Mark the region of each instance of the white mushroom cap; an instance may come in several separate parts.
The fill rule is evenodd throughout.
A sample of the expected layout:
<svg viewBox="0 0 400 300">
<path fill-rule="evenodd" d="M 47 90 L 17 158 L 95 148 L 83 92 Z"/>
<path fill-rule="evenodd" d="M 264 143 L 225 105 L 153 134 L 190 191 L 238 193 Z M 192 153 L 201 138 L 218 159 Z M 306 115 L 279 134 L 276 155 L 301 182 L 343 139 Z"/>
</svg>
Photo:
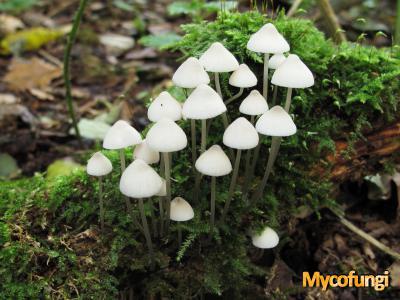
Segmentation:
<svg viewBox="0 0 400 300">
<path fill-rule="evenodd" d="M 262 115 L 259 119 L 256 124 L 256 128 L 258 132 L 264 135 L 273 136 L 281 136 L 279 137 L 289 136 L 295 134 L 297 130 L 296 126 L 293 121 L 289 114 L 280 106 L 275 106 L 269 110 Z"/>
<path fill-rule="evenodd" d="M 160 176 L 147 164 L 143 161 L 138 159 L 132 162 L 126 169 L 123 173 L 120 180 L 120 191 L 125 195 L 129 197 L 136 198 L 146 198 L 151 197 L 155 195 L 160 191 L 162 184 L 162 180 Z"/>
<path fill-rule="evenodd" d="M 119 120 L 108 130 L 104 138 L 103 143 L 103 148 L 112 150 L 121 149 L 134 145 L 141 143 L 142 139 L 139 132 L 125 121 Z"/>
<path fill-rule="evenodd" d="M 227 109 L 223 101 L 216 91 L 209 86 L 204 84 L 197 87 L 190 95 L 185 102 L 183 106 L 182 113 L 185 118 L 192 119 L 207 119 L 215 117 L 221 114 L 227 110 Z"/>
<path fill-rule="evenodd" d="M 264 25 L 264 26 L 251 36 L 247 44 L 247 49 L 251 51 L 262 53 L 271 53 L 273 54 L 278 53 L 282 53 L 286 52 L 290 50 L 290 46 L 281 34 L 277 30 L 273 24 L 269 23 Z"/>
<path fill-rule="evenodd" d="M 110 173 L 113 169 L 112 164 L 109 159 L 100 152 L 97 152 L 92 155 L 92 157 L 88 160 L 86 169 L 88 174 L 94 176 L 104 176 Z"/>
<path fill-rule="evenodd" d="M 206 71 L 213 72 L 231 72 L 235 70 L 239 67 L 239 63 L 232 53 L 227 49 L 219 42 L 215 42 L 203 53 L 199 60 L 201 64 L 202 64 Z"/>
<path fill-rule="evenodd" d="M 291 88 L 307 88 L 314 85 L 314 78 L 312 73 L 309 69 L 301 60 L 297 55 L 291 54 L 286 59 L 281 65 L 277 68 L 272 77 L 271 83 L 275 85 L 280 86 Z"/>
<path fill-rule="evenodd" d="M 133 153 L 133 159 L 140 159 L 150 165 L 156 163 L 158 163 L 160 159 L 160 154 L 159 152 L 154 150 L 149 147 L 146 141 L 146 139 L 144 139 L 141 144 L 136 145 L 136 146 Z"/>
<path fill-rule="evenodd" d="M 149 147 L 154 150 L 160 152 L 173 152 L 181 150 L 187 146 L 187 138 L 184 131 L 173 121 L 169 119 L 165 118 L 160 120 L 153 125 L 148 132 L 146 137 L 146 141 Z"/>
<path fill-rule="evenodd" d="M 156 122 L 163 118 L 168 118 L 174 121 L 177 121 L 181 119 L 182 115 L 181 110 L 182 112 L 182 107 L 180 103 L 166 91 L 164 91 L 157 97 L 151 103 L 148 109 L 147 115 L 149 120 L 153 122 Z"/>
<path fill-rule="evenodd" d="M 195 164 L 196 169 L 201 173 L 205 175 L 214 177 L 223 176 L 229 174 L 232 170 L 232 166 L 230 161 L 228 157 L 219 145 L 213 145 L 206 151 L 200 155 Z"/>
<path fill-rule="evenodd" d="M 241 64 L 238 68 L 238 69 L 234 71 L 231 75 L 229 79 L 229 84 L 236 87 L 243 88 L 248 88 L 257 85 L 257 78 L 255 75 L 246 64 Z"/>
<path fill-rule="evenodd" d="M 184 199 L 180 197 L 176 197 L 171 201 L 170 206 L 170 219 L 174 221 L 181 222 L 187 221 L 193 219 L 194 215 L 194 212 L 190 204 Z"/>
<path fill-rule="evenodd" d="M 263 249 L 267 249 L 276 247 L 278 245 L 279 241 L 279 237 L 275 231 L 271 228 L 270 227 L 266 227 L 261 233 L 261 234 L 256 235 L 258 234 L 252 236 L 252 243 L 255 247 Z"/>
<path fill-rule="evenodd" d="M 258 115 L 262 115 L 264 113 L 268 110 L 268 106 L 267 102 L 263 96 L 262 96 L 258 90 L 252 90 L 249 94 L 242 102 L 239 108 L 239 111 L 243 114 L 254 116 Z"/>
<path fill-rule="evenodd" d="M 162 185 L 159 191 L 155 196 L 164 197 L 167 195 L 166 184 L 166 180 L 162 178 Z"/>
<path fill-rule="evenodd" d="M 210 84 L 210 79 L 207 73 L 203 67 L 200 63 L 197 58 L 191 57 L 184 62 L 183 62 L 173 75 L 172 80 L 175 85 L 179 87 L 186 88 L 194 88 L 201 84 Z"/>
<path fill-rule="evenodd" d="M 281 53 L 276 53 L 278 54 L 275 54 L 269 59 L 268 66 L 271 69 L 276 69 L 286 60 L 286 56 L 285 55 Z"/>
<path fill-rule="evenodd" d="M 253 148 L 257 146 L 259 141 L 259 136 L 256 130 L 252 124 L 248 120 L 243 117 L 239 117 L 227 127 L 224 133 L 223 138 L 223 143 L 227 146 L 231 148 L 238 149 L 249 149 Z"/>
</svg>

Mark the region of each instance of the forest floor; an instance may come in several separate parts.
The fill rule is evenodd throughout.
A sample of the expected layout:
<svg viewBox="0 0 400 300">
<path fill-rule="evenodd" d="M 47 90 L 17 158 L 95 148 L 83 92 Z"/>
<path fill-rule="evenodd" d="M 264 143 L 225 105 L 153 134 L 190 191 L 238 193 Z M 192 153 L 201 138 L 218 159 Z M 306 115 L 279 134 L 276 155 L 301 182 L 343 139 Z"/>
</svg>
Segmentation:
<svg viewBox="0 0 400 300">
<path fill-rule="evenodd" d="M 64 86 L 62 76 L 62 61 L 66 37 L 62 36 L 38 49 L 23 52 L 25 44 L 0 57 L 0 161 L 8 164 L 8 173 L 0 175 L 9 179 L 45 171 L 56 159 L 71 159 L 81 163 L 79 154 L 85 152 L 96 144 L 96 140 L 87 138 L 101 135 L 101 129 L 119 118 L 129 120 L 137 129 L 143 129 L 148 123 L 145 112 L 144 99 L 157 95 L 164 87 L 171 85 L 170 79 L 178 63 L 179 54 L 160 51 L 160 47 L 175 39 L 181 32 L 180 25 L 191 21 L 191 17 L 186 15 L 171 16 L 168 11 L 170 0 L 156 1 L 136 1 L 134 6 L 129 6 L 123 1 L 92 1 L 87 8 L 77 41 L 72 52 L 72 78 L 74 103 L 79 116 L 82 135 L 86 137 L 82 148 L 72 133 L 64 97 Z M 393 276 L 391 286 L 400 287 L 400 265 L 343 226 L 336 217 L 328 211 L 322 211 L 320 216 L 306 214 L 293 220 L 290 247 L 282 248 L 281 257 L 273 260 L 265 255 L 257 259 L 268 264 L 273 263 L 275 276 L 259 284 L 266 294 L 281 291 L 284 296 L 288 294 L 287 287 L 300 280 L 303 271 L 327 273 L 340 273 L 347 269 L 363 270 L 367 273 L 381 273 L 389 267 Z M 371 184 L 366 181 L 344 183 L 337 198 L 346 204 L 347 218 L 357 226 L 396 251 L 400 252 L 400 224 L 399 195 L 394 181 L 385 185 L 386 190 L 377 196 L 371 195 Z M 332 1 L 341 11 L 339 17 L 350 38 L 355 41 L 362 33 L 366 33 L 365 43 L 386 46 L 390 44 L 390 31 L 394 10 L 391 1 L 381 1 L 379 10 L 372 10 L 365 16 L 365 5 L 346 6 L 347 1 Z M 0 15 L 0 36 L 12 35 L 15 30 L 26 30 L 39 27 L 57 31 L 71 24 L 71 18 L 78 4 L 77 0 L 62 1 L 44 1 L 30 9 L 16 13 L 7 11 Z M 337 289 L 322 293 L 320 289 L 289 291 L 291 299 L 377 299 L 375 295 L 363 295 L 363 290 Z M 386 299 L 400 299 L 400 294 L 394 290 L 383 293 Z M 315 20 L 321 20 L 318 11 L 310 8 L 306 15 Z M 376 35 L 380 30 L 387 35 Z M 206 17 L 213 18 L 215 14 L 211 13 Z M 356 22 L 360 17 L 367 20 Z"/>
</svg>

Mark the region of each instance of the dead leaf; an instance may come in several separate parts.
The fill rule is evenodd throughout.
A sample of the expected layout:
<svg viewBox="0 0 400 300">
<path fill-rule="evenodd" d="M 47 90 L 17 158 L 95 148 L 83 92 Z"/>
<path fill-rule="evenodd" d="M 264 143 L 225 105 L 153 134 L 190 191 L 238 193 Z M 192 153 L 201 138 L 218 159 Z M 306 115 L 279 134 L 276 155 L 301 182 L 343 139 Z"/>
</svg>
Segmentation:
<svg viewBox="0 0 400 300">
<path fill-rule="evenodd" d="M 20 91 L 34 89 L 43 89 L 49 86 L 52 80 L 61 76 L 62 72 L 61 68 L 57 67 L 46 62 L 36 57 L 26 60 L 16 59 L 18 58 L 13 59 L 9 67 L 9 71 L 8 72 L 3 79 L 9 86 L 13 90 Z"/>
<path fill-rule="evenodd" d="M 0 33 L 5 34 L 16 32 L 17 30 L 25 27 L 24 23 L 19 19 L 13 16 L 9 15 L 2 14 L 1 16 L 0 14 Z"/>
<path fill-rule="evenodd" d="M 15 104 L 20 102 L 18 98 L 15 95 L 11 94 L 0 94 L 0 105 L 8 105 Z"/>
<path fill-rule="evenodd" d="M 29 92 L 38 99 L 40 100 L 47 101 L 54 101 L 55 99 L 53 95 L 47 91 L 42 90 L 38 89 L 30 89 Z"/>
<path fill-rule="evenodd" d="M 389 268 L 390 275 L 391 279 L 391 286 L 395 288 L 399 288 L 400 286 L 400 262 L 394 262 Z"/>
</svg>

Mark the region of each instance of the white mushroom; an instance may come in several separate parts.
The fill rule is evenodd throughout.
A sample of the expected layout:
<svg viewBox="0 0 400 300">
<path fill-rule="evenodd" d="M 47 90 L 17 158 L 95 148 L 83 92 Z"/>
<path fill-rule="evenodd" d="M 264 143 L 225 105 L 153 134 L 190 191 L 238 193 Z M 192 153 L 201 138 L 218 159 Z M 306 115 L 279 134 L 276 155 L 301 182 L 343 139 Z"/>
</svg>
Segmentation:
<svg viewBox="0 0 400 300">
<path fill-rule="evenodd" d="M 271 83 L 277 86 L 282 86 L 288 88 L 287 96 L 285 104 L 285 111 L 289 112 L 291 102 L 292 92 L 292 88 L 306 88 L 310 87 L 314 85 L 314 77 L 312 73 L 309 69 L 301 60 L 297 55 L 291 54 L 286 59 L 281 65 L 277 68 L 272 77 Z"/>
<path fill-rule="evenodd" d="M 133 153 L 133 159 L 140 159 L 144 161 L 149 165 L 157 163 L 160 161 L 160 152 L 156 151 L 149 147 L 146 141 L 146 139 L 144 139 L 141 144 L 136 145 L 136 146 Z"/>
<path fill-rule="evenodd" d="M 282 53 L 276 53 L 278 54 L 274 54 L 269 60 L 269 69 L 275 70 L 286 60 L 286 56 Z M 275 84 L 273 87 L 273 96 L 272 105 L 275 105 L 276 103 L 278 88 L 277 84 L 276 86 Z"/>
<path fill-rule="evenodd" d="M 256 128 L 259 133 L 265 135 L 272 136 L 271 147 L 270 153 L 268 159 L 266 169 L 263 178 L 256 191 L 254 195 L 253 201 L 258 201 L 263 195 L 264 190 L 268 179 L 271 172 L 277 156 L 280 146 L 282 138 L 288 136 L 295 134 L 297 130 L 296 126 L 293 121 L 289 115 L 282 107 L 278 106 L 274 106 L 260 117 L 256 124 Z"/>
<path fill-rule="evenodd" d="M 164 91 L 157 97 L 151 103 L 148 109 L 147 115 L 149 120 L 153 122 L 156 122 L 163 118 L 168 118 L 174 121 L 177 121 L 181 119 L 182 115 L 181 111 L 182 107 L 180 103 L 166 91 Z"/>
<path fill-rule="evenodd" d="M 201 173 L 208 176 L 211 176 L 211 219 L 210 217 L 211 231 L 212 231 L 214 226 L 215 220 L 215 209 L 216 177 L 228 175 L 232 170 L 232 166 L 230 161 L 228 157 L 219 145 L 213 145 L 198 158 L 195 165 L 196 169 Z"/>
<path fill-rule="evenodd" d="M 170 212 L 171 220 L 178 222 L 183 222 L 191 220 L 194 216 L 194 212 L 192 207 L 191 206 L 186 200 L 181 197 L 175 197 L 171 202 Z M 182 230 L 180 226 L 178 226 L 178 242 L 180 246 L 182 243 Z"/>
<path fill-rule="evenodd" d="M 268 249 L 273 248 L 277 246 L 279 242 L 279 237 L 275 231 L 271 228 L 270 227 L 266 227 L 260 234 L 254 234 L 252 237 L 252 243 L 255 247 L 263 249 Z"/>
<path fill-rule="evenodd" d="M 264 64 L 263 87 L 263 95 L 268 101 L 268 72 L 269 58 L 270 54 L 284 53 L 290 50 L 290 46 L 281 34 L 277 30 L 273 24 L 270 23 L 266 24 L 259 30 L 251 36 L 247 44 L 247 48 L 248 50 L 264 54 Z"/>
<path fill-rule="evenodd" d="M 163 155 L 167 195 L 166 194 L 167 205 L 166 209 L 167 213 L 167 229 L 168 229 L 170 218 L 169 214 L 170 210 L 171 192 L 171 169 L 170 162 L 169 153 L 179 151 L 183 149 L 187 146 L 187 138 L 184 131 L 173 121 L 165 118 L 160 120 L 153 125 L 148 132 L 146 137 L 146 141 L 153 150 L 161 152 Z"/>
<path fill-rule="evenodd" d="M 108 174 L 112 171 L 112 165 L 109 159 L 100 152 L 97 152 L 88 160 L 86 170 L 89 175 L 98 177 L 99 183 L 99 199 L 100 215 L 100 219 L 101 229 L 105 228 L 104 227 L 104 212 L 103 195 L 102 190 L 103 186 L 102 181 L 102 177 Z"/>
<path fill-rule="evenodd" d="M 210 84 L 210 79 L 207 73 L 204 69 L 202 65 L 200 64 L 199 60 L 193 57 L 189 57 L 185 62 L 181 64 L 174 74 L 172 78 L 173 83 L 177 86 L 182 88 L 191 89 L 196 87 L 201 84 Z"/>
<path fill-rule="evenodd" d="M 249 88 L 257 85 L 257 78 L 255 75 L 246 64 L 241 64 L 238 69 L 234 71 L 231 75 L 229 79 L 229 84 L 231 85 L 239 88 L 239 92 L 226 101 L 225 102 L 226 106 L 232 102 L 243 94 L 244 88 Z"/>
<path fill-rule="evenodd" d="M 228 198 L 227 198 L 222 216 L 222 220 L 224 219 L 229 209 L 230 203 L 232 199 L 235 188 L 240 164 L 241 154 L 242 150 L 248 150 L 253 148 L 257 146 L 259 142 L 259 136 L 255 128 L 249 121 L 242 117 L 240 117 L 231 123 L 225 131 L 223 137 L 223 143 L 227 146 L 231 148 L 237 149 L 237 152 L 231 181 L 228 193 Z"/>
</svg>

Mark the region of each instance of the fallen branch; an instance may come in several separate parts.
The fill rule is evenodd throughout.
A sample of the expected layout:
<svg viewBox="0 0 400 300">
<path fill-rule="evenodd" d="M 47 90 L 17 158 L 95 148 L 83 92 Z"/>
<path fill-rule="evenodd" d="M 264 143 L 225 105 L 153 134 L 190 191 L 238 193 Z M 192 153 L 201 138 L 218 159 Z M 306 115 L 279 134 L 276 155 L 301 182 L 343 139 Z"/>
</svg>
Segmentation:
<svg viewBox="0 0 400 300">
<path fill-rule="evenodd" d="M 317 2 L 320 8 L 320 10 L 326 21 L 328 27 L 335 42 L 339 44 L 339 43 L 344 42 L 347 40 L 343 30 L 341 27 L 337 17 L 329 1 L 330 0 L 318 0 Z"/>
<path fill-rule="evenodd" d="M 339 219 L 342 224 L 350 230 L 366 241 L 374 246 L 378 249 L 394 258 L 396 260 L 400 260 L 400 253 L 397 252 L 393 250 L 389 247 L 380 242 L 376 239 L 364 231 L 362 230 L 346 219 L 339 213 L 332 209 L 330 209 L 332 213 L 334 213 Z"/>
</svg>

